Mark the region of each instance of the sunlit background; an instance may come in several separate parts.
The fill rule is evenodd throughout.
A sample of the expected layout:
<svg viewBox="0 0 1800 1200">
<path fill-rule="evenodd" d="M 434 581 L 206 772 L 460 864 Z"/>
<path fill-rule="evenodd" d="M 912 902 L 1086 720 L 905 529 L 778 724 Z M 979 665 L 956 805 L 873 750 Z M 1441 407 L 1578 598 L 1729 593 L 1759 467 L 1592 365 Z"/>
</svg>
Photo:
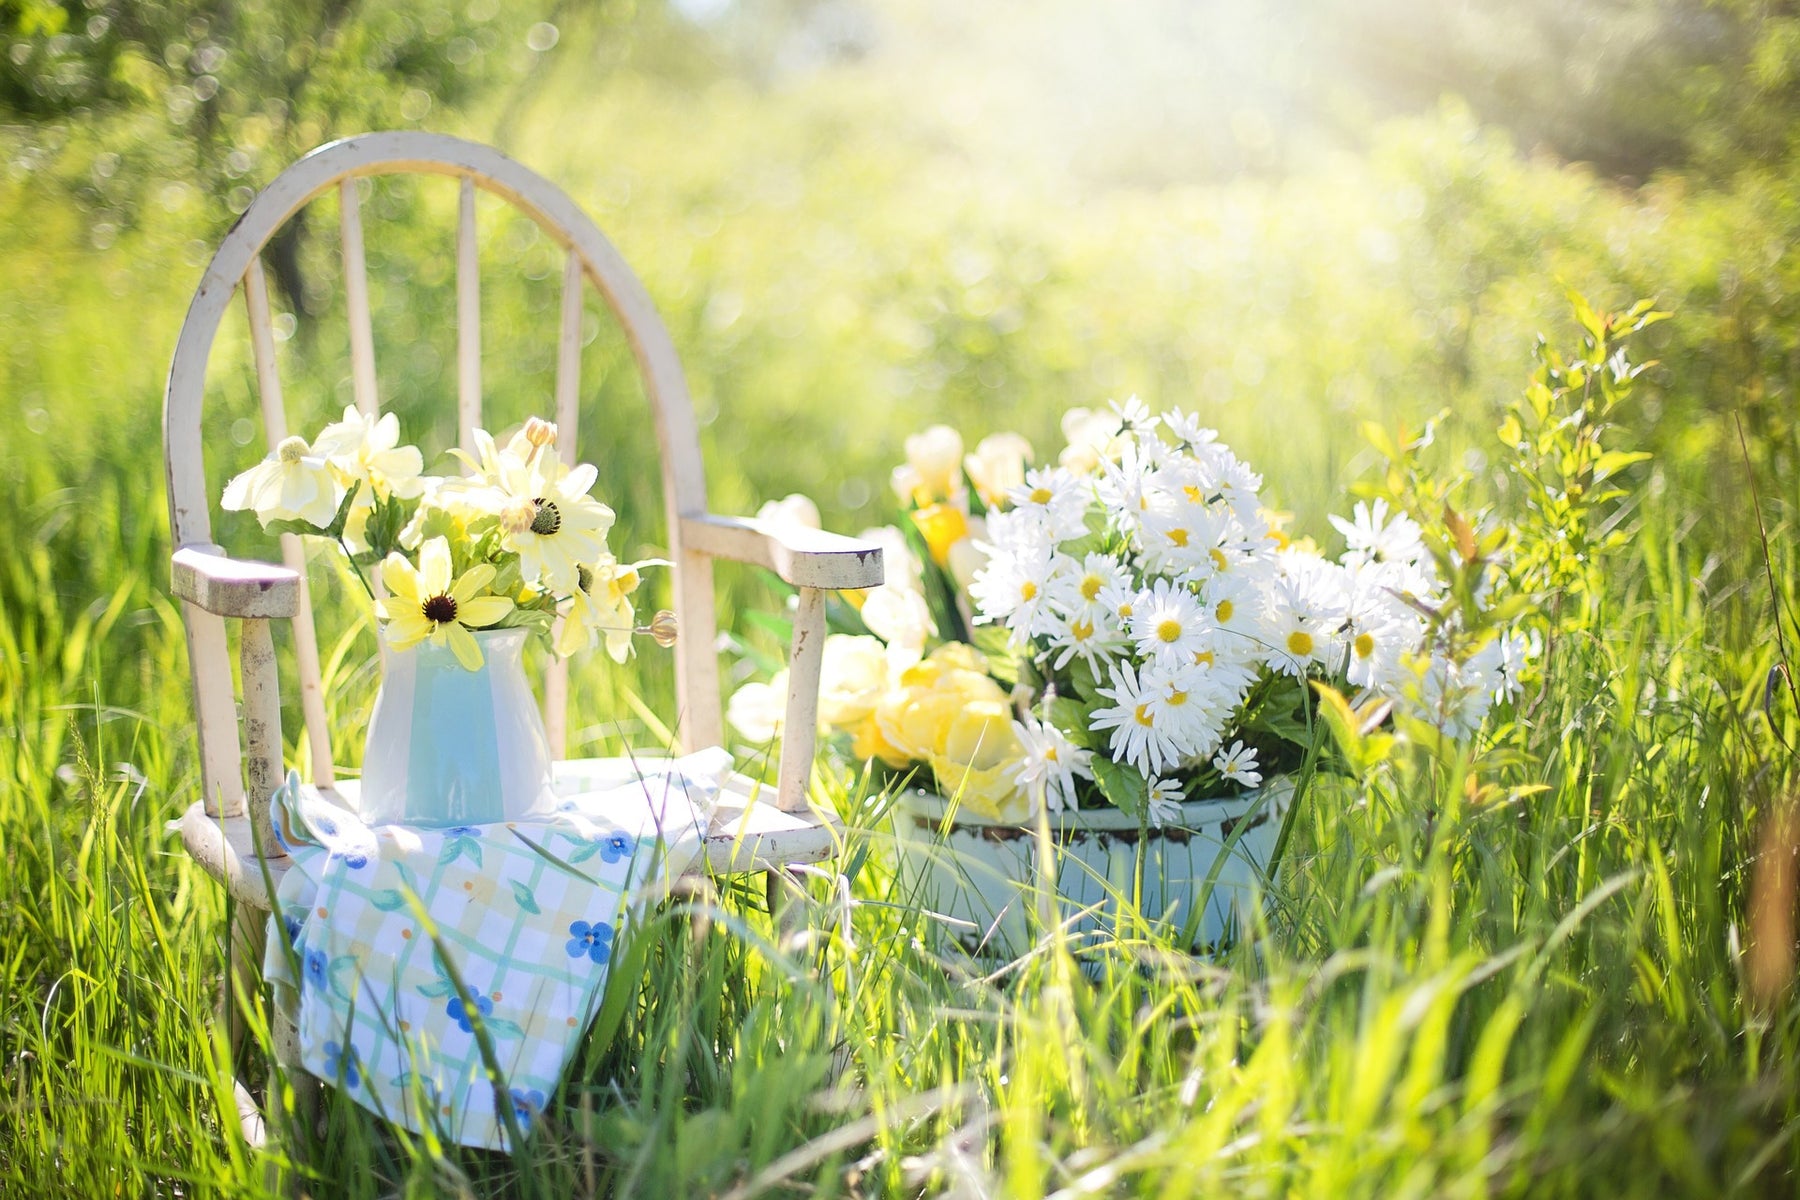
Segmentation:
<svg viewBox="0 0 1800 1200">
<path fill-rule="evenodd" d="M 164 537 L 156 453 L 160 379 L 199 270 L 236 213 L 289 161 L 328 138 L 379 126 L 444 130 L 495 143 L 571 191 L 611 235 L 654 295 L 684 356 L 705 433 L 713 507 L 737 512 L 797 489 L 815 497 L 831 524 L 855 530 L 890 517 L 885 479 L 907 432 L 948 420 L 970 439 L 1017 428 L 1049 459 L 1062 410 L 1129 396 L 1197 409 L 1268 476 L 1267 496 L 1324 537 L 1323 510 L 1373 464 L 1360 425 L 1452 414 L 1439 433 L 1441 461 L 1470 470 L 1475 501 L 1507 486 L 1489 467 L 1493 416 L 1524 378 L 1536 334 L 1567 330 L 1565 288 L 1616 306 L 1652 294 L 1680 315 L 1656 334 L 1664 361 L 1630 426 L 1659 456 L 1657 487 L 1734 487 L 1725 414 L 1742 412 L 1759 458 L 1786 465 L 1793 409 L 1791 119 L 1800 25 L 1745 0 L 1123 2 L 1049 0 L 670 0 L 666 3 L 158 3 L 35 0 L 5 7 L 0 251 L 0 487 L 80 596 L 92 557 L 73 552 L 104 494 L 126 541 Z M 446 442 L 453 382 L 452 185 L 378 183 L 369 190 L 380 392 L 429 446 Z M 495 424 L 549 407 L 558 264 L 553 246 L 494 205 L 482 208 L 485 374 Z M 315 429 L 350 392 L 333 201 L 324 199 L 298 234 L 270 247 L 292 423 Z M 661 544 L 657 480 L 639 468 L 654 445 L 624 349 L 597 307 L 587 318 L 583 448 L 622 510 L 626 553 Z M 209 424 L 215 473 L 261 454 L 242 328 L 231 324 L 216 356 Z M 227 524 L 227 541 L 259 547 L 254 528 Z"/>
</svg>

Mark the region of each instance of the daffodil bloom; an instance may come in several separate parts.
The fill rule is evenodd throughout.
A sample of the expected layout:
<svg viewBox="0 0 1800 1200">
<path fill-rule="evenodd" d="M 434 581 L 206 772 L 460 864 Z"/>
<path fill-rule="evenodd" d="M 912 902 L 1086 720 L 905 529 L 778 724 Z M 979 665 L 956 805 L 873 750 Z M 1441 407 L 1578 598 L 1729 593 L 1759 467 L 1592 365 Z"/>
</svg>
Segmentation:
<svg viewBox="0 0 1800 1200">
<path fill-rule="evenodd" d="M 402 499 L 417 499 L 425 489 L 426 480 L 421 477 L 423 462 L 421 452 L 414 446 L 400 446 L 398 420 L 392 412 L 379 417 L 364 416 L 353 404 L 345 408 L 342 420 L 325 426 L 313 443 L 314 453 L 325 458 L 342 486 L 357 489 L 345 522 L 344 541 L 352 552 L 363 553 L 369 549 L 365 534 L 368 519 L 378 501 L 392 496 Z"/>
<path fill-rule="evenodd" d="M 1027 465 L 1034 455 L 1028 440 L 1016 433 L 1004 432 L 985 437 L 977 446 L 974 452 L 965 456 L 963 466 L 986 506 L 993 508 L 1005 506 L 1012 490 L 1025 482 Z"/>
<path fill-rule="evenodd" d="M 253 510 L 265 528 L 273 520 L 302 520 L 322 529 L 331 526 L 344 492 L 325 458 L 315 453 L 303 437 L 294 436 L 284 439 L 262 462 L 230 480 L 223 493 L 222 506 L 231 511 Z"/>
<path fill-rule="evenodd" d="M 449 647 L 466 670 L 478 670 L 483 663 L 481 649 L 469 630 L 490 627 L 505 617 L 514 608 L 511 599 L 484 593 L 496 573 L 492 565 L 479 563 L 454 580 L 448 542 L 442 536 L 425 541 L 419 552 L 420 564 L 416 569 L 401 554 L 391 554 L 382 564 L 382 579 L 391 595 L 377 602 L 377 615 L 385 620 L 388 646 L 396 651 L 408 649 L 426 640 Z"/>
<path fill-rule="evenodd" d="M 346 484 L 353 480 L 367 485 L 366 503 L 392 495 L 405 499 L 417 498 L 424 490 L 422 453 L 414 446 L 399 446 L 398 418 L 391 412 L 377 418 L 364 415 L 353 405 L 345 407 L 342 419 L 326 426 L 315 440 L 313 450 L 338 471 Z M 364 497 L 359 496 L 358 505 L 365 504 Z"/>
</svg>

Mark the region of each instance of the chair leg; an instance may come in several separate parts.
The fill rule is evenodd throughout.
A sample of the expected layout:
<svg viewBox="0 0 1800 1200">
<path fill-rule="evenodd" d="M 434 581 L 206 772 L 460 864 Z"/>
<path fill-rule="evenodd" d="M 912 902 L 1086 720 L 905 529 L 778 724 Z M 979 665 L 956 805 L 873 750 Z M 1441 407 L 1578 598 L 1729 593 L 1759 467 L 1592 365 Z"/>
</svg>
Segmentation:
<svg viewBox="0 0 1800 1200">
<path fill-rule="evenodd" d="M 267 1102 L 271 1141 L 280 1140 L 283 1154 L 270 1154 L 266 1160 L 265 1186 L 270 1193 L 296 1197 L 307 1195 L 302 1167 L 310 1144 L 319 1132 L 321 1090 L 318 1082 L 301 1067 L 299 1032 L 283 1003 L 272 1004 L 271 1030 L 273 1057 L 279 1072 L 272 1072 Z"/>
</svg>

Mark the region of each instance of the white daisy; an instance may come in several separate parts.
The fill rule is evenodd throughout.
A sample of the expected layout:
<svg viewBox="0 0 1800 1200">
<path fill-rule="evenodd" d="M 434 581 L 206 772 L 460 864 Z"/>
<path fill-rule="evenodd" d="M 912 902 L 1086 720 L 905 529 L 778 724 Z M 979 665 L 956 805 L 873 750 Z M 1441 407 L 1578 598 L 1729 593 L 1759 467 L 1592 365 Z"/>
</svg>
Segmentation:
<svg viewBox="0 0 1800 1200">
<path fill-rule="evenodd" d="M 1154 431 L 1160 420 L 1137 395 L 1132 394 L 1123 403 L 1109 402 L 1109 408 L 1116 416 L 1123 431 L 1143 436 Z"/>
<path fill-rule="evenodd" d="M 1225 779 L 1234 781 L 1246 787 L 1255 787 L 1263 778 L 1257 768 L 1257 751 L 1252 747 L 1246 747 L 1241 740 L 1235 740 L 1230 748 L 1221 750 L 1212 758 L 1212 765 Z"/>
<path fill-rule="evenodd" d="M 1159 666 L 1153 664 L 1144 666 L 1140 675 L 1142 692 L 1156 726 L 1167 730 L 1181 758 L 1201 756 L 1211 751 L 1218 743 L 1224 721 L 1233 706 L 1210 669 L 1200 665 Z"/>
<path fill-rule="evenodd" d="M 1169 729 L 1159 724 L 1152 710 L 1153 691 L 1147 691 L 1132 663 L 1123 662 L 1114 664 L 1110 673 L 1110 686 L 1097 688 L 1098 693 L 1114 702 L 1112 706 L 1094 709 L 1089 726 L 1095 731 L 1110 730 L 1109 753 L 1114 760 L 1129 763 L 1147 776 L 1174 765 L 1182 755 Z"/>
<path fill-rule="evenodd" d="M 1162 425 L 1174 436 L 1178 450 L 1192 451 L 1199 447 L 1215 442 L 1218 436 L 1216 431 L 1202 425 L 1198 417 L 1187 413 L 1178 407 L 1163 414 Z"/>
<path fill-rule="evenodd" d="M 1030 796 L 1034 804 L 1042 804 L 1051 812 L 1077 808 L 1075 778 L 1092 778 L 1090 763 L 1092 752 L 1073 743 L 1054 725 L 1027 712 L 1021 721 L 1014 722 L 1014 731 L 1025 754 L 1012 772 L 1013 781 Z"/>
<path fill-rule="evenodd" d="M 1128 643 L 1106 609 L 1096 609 L 1090 612 L 1057 613 L 1058 626 L 1049 634 L 1049 648 L 1054 655 L 1052 669 L 1061 670 L 1076 657 L 1080 657 L 1096 670 L 1123 650 Z"/>
<path fill-rule="evenodd" d="M 1027 472 L 1023 484 L 1012 489 L 1008 495 L 1017 513 L 1034 515 L 1043 522 L 1053 540 L 1061 541 L 1082 537 L 1087 531 L 1085 518 L 1092 492 L 1092 483 L 1061 467 L 1046 467 Z"/>
<path fill-rule="evenodd" d="M 1185 797 L 1185 791 L 1177 782 L 1159 777 L 1152 777 L 1148 780 L 1147 795 L 1147 819 L 1150 825 L 1159 829 L 1171 824 L 1178 824 L 1182 817 L 1181 804 Z"/>
<path fill-rule="evenodd" d="M 1141 520 L 1141 539 L 1145 558 L 1150 570 L 1188 582 L 1204 581 L 1228 567 L 1229 561 L 1221 545 L 1227 531 L 1226 517 L 1204 505 L 1188 502 L 1184 499 L 1176 503 L 1152 505 Z"/>
<path fill-rule="evenodd" d="M 1052 633 L 1057 622 L 1050 606 L 1055 580 L 1067 559 L 1057 554 L 1047 539 L 1036 537 L 1016 538 L 1004 532 L 994 534 L 993 554 L 973 578 L 969 591 L 983 622 L 1005 624 L 1017 645 L 1036 635 Z M 1014 514 L 997 514 L 989 524 L 998 525 Z M 1008 524 L 1001 528 L 1011 532 L 1018 527 Z"/>
<path fill-rule="evenodd" d="M 1166 665 L 1189 665 L 1196 661 L 1196 657 L 1210 648 L 1211 628 L 1197 599 L 1188 589 L 1165 580 L 1158 580 L 1137 596 L 1128 628 L 1140 655 Z"/>
<path fill-rule="evenodd" d="M 1116 557 L 1098 552 L 1090 552 L 1084 556 L 1078 568 L 1070 573 L 1068 586 L 1057 597 L 1057 606 L 1068 615 L 1092 617 L 1103 615 L 1118 618 L 1106 599 L 1108 593 L 1132 588 L 1128 573 Z"/>
<path fill-rule="evenodd" d="M 1403 513 L 1395 512 L 1389 520 L 1387 500 L 1377 497 L 1372 508 L 1361 500 L 1354 505 L 1352 521 L 1333 515 L 1329 516 L 1330 523 L 1346 538 L 1346 550 L 1340 561 L 1346 566 L 1354 567 L 1373 562 L 1416 564 L 1427 558 L 1419 525 Z"/>
</svg>

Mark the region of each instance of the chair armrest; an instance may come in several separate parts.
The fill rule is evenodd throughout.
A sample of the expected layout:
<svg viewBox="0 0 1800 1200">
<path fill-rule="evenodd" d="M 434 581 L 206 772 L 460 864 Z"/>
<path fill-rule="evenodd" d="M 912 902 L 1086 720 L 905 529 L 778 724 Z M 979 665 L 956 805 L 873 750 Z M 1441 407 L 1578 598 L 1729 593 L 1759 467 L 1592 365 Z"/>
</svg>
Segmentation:
<svg viewBox="0 0 1800 1200">
<path fill-rule="evenodd" d="M 230 558 L 218 546 L 190 545 L 177 550 L 172 557 L 172 594 L 218 616 L 245 619 L 265 619 L 292 618 L 298 614 L 300 575 L 283 566 Z"/>
<path fill-rule="evenodd" d="M 884 583 L 882 551 L 878 544 L 803 527 L 709 514 L 681 517 L 682 542 L 686 548 L 767 568 L 791 586 L 822 589 L 866 589 Z"/>
</svg>

